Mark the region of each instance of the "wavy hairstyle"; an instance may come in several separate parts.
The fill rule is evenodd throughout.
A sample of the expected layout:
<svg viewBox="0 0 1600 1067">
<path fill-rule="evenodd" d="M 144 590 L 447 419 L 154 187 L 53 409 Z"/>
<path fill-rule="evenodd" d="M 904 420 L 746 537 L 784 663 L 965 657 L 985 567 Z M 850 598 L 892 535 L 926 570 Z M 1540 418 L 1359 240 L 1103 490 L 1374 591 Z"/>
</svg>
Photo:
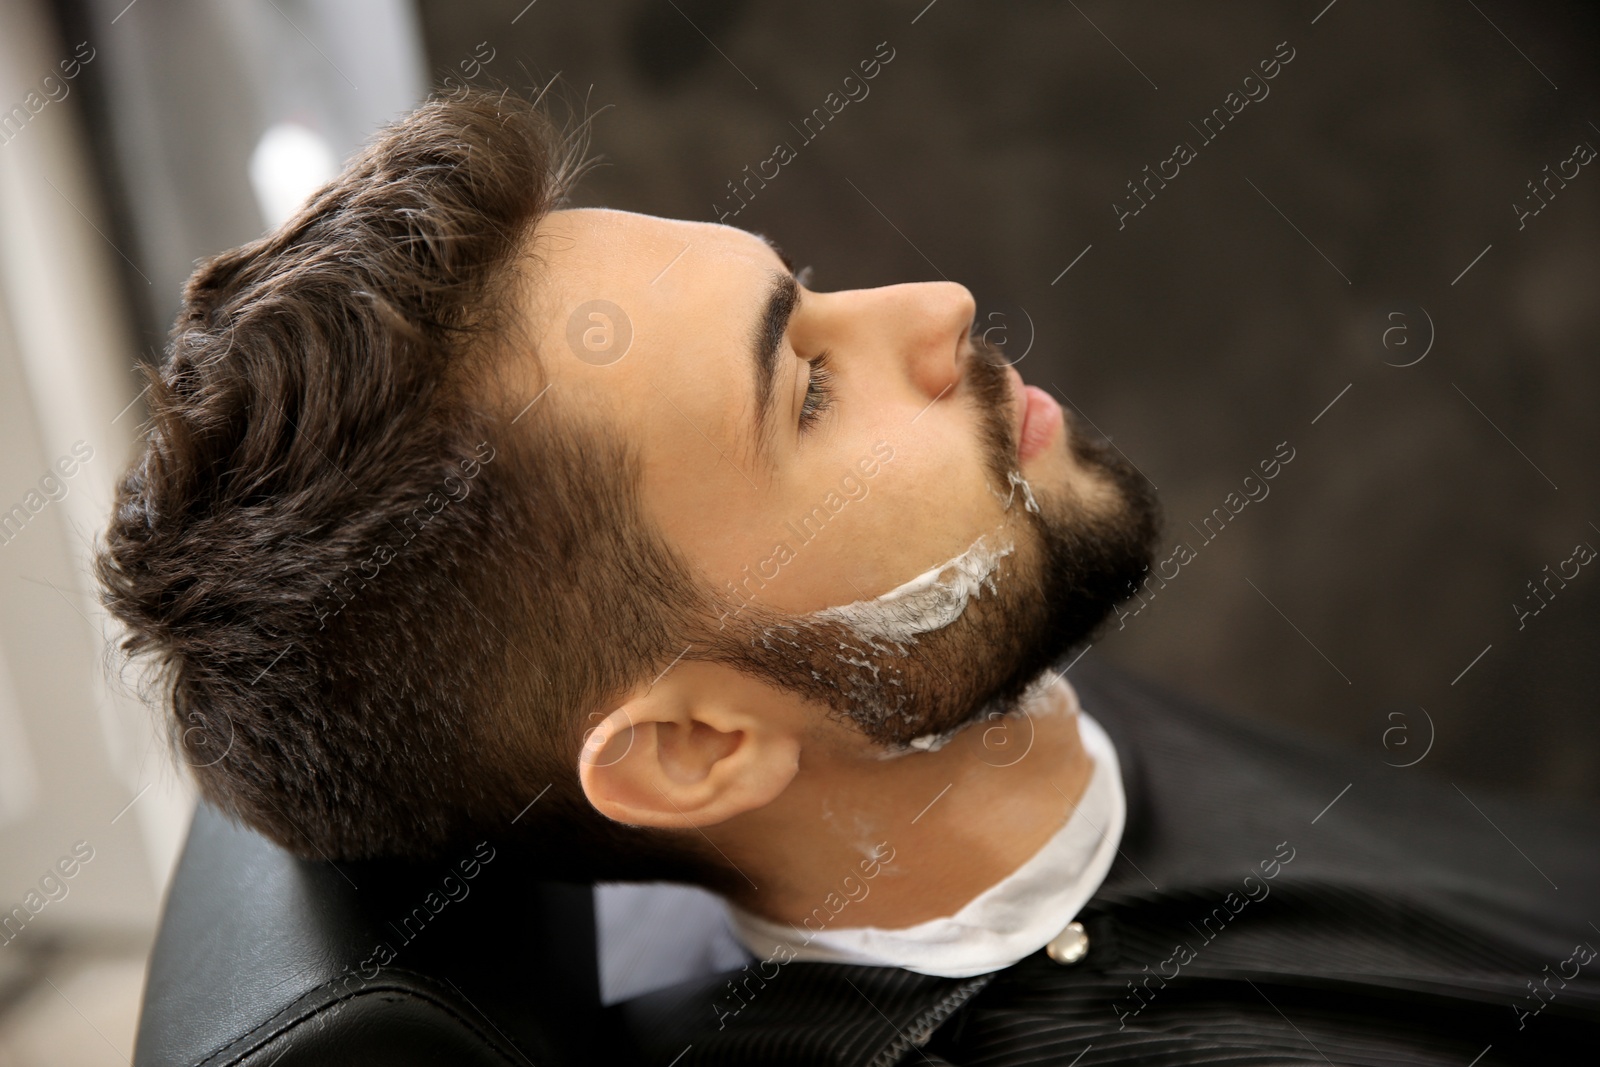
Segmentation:
<svg viewBox="0 0 1600 1067">
<path fill-rule="evenodd" d="M 128 629 L 123 649 L 156 665 L 173 743 L 207 800 L 301 856 L 334 859 L 431 856 L 471 834 L 511 836 L 538 846 L 551 875 L 580 878 L 659 878 L 722 885 L 726 875 L 683 835 L 611 824 L 586 802 L 575 771 L 588 716 L 671 661 L 705 602 L 687 567 L 642 518 L 635 458 L 551 395 L 538 401 L 504 385 L 546 357 L 529 351 L 521 319 L 529 279 L 540 268 L 527 239 L 588 166 L 584 123 L 557 125 L 537 100 L 474 90 L 432 100 L 384 132 L 278 231 L 203 262 L 188 282 L 163 366 L 148 369 L 150 424 L 142 452 L 124 477 L 96 565 L 105 605 Z"/>
</svg>

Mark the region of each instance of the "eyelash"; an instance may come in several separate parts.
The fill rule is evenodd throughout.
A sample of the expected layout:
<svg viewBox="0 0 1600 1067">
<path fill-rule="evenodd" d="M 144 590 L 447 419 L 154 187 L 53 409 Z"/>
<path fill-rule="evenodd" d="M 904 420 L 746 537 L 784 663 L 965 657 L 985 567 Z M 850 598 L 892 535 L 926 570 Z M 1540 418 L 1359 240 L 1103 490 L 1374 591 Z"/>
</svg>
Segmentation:
<svg viewBox="0 0 1600 1067">
<path fill-rule="evenodd" d="M 835 401 L 835 395 L 832 383 L 833 375 L 828 363 L 829 353 L 825 350 L 810 361 L 809 379 L 799 418 L 799 427 L 802 433 L 810 431 L 832 407 Z"/>
</svg>

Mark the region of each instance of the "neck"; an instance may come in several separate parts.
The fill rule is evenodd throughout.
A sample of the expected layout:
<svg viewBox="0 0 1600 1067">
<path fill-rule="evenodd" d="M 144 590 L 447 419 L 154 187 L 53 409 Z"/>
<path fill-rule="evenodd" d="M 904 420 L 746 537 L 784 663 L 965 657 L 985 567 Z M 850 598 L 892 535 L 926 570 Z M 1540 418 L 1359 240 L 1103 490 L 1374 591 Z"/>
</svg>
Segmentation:
<svg viewBox="0 0 1600 1067">
<path fill-rule="evenodd" d="M 1076 696 L 1064 679 L 1058 679 L 1006 718 L 972 724 L 940 749 L 883 759 L 859 752 L 808 752 L 798 777 L 775 803 L 716 829 L 714 841 L 754 885 L 734 901 L 746 910 L 776 921 L 798 924 L 818 914 L 828 915 L 831 926 L 900 928 L 951 915 L 1029 860 L 1071 816 L 1094 768 L 1079 739 Z"/>
</svg>

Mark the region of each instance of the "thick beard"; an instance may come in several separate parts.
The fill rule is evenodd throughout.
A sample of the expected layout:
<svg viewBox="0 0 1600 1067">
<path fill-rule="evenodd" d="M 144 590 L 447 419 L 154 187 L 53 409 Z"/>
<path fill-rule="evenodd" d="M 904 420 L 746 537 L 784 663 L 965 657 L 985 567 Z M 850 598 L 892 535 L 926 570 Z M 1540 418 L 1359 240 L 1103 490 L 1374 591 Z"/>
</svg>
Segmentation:
<svg viewBox="0 0 1600 1067">
<path fill-rule="evenodd" d="M 1159 510 L 1150 484 L 1106 442 L 1081 435 L 1070 420 L 1064 428 L 1079 464 L 1112 487 L 1116 504 L 1106 513 L 1090 512 L 1076 492 L 1030 488 L 1039 510 L 1026 508 L 1029 487 L 1011 483 L 1019 467 L 1010 424 L 1010 386 L 998 351 L 974 336 L 978 351 L 963 385 L 980 418 L 980 448 L 1003 499 L 1010 493 L 1006 527 L 1015 547 L 953 624 L 903 641 L 867 635 L 841 622 L 746 605 L 701 639 L 699 657 L 723 663 L 827 707 L 834 716 L 854 724 L 871 742 L 897 750 L 917 738 L 949 734 L 983 718 L 1013 710 L 1031 684 L 1065 653 L 1089 639 L 1147 572 L 1159 531 Z"/>
</svg>

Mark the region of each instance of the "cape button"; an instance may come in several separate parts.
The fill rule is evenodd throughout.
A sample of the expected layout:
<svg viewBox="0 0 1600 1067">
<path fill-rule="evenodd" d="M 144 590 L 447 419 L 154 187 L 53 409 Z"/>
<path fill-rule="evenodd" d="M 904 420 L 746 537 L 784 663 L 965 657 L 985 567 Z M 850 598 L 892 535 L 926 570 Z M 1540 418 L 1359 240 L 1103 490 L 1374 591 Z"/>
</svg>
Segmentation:
<svg viewBox="0 0 1600 1067">
<path fill-rule="evenodd" d="M 1053 961 L 1064 966 L 1076 964 L 1084 958 L 1089 948 L 1089 939 L 1082 924 L 1075 921 L 1068 924 L 1060 933 L 1046 945 L 1046 952 Z"/>
</svg>

